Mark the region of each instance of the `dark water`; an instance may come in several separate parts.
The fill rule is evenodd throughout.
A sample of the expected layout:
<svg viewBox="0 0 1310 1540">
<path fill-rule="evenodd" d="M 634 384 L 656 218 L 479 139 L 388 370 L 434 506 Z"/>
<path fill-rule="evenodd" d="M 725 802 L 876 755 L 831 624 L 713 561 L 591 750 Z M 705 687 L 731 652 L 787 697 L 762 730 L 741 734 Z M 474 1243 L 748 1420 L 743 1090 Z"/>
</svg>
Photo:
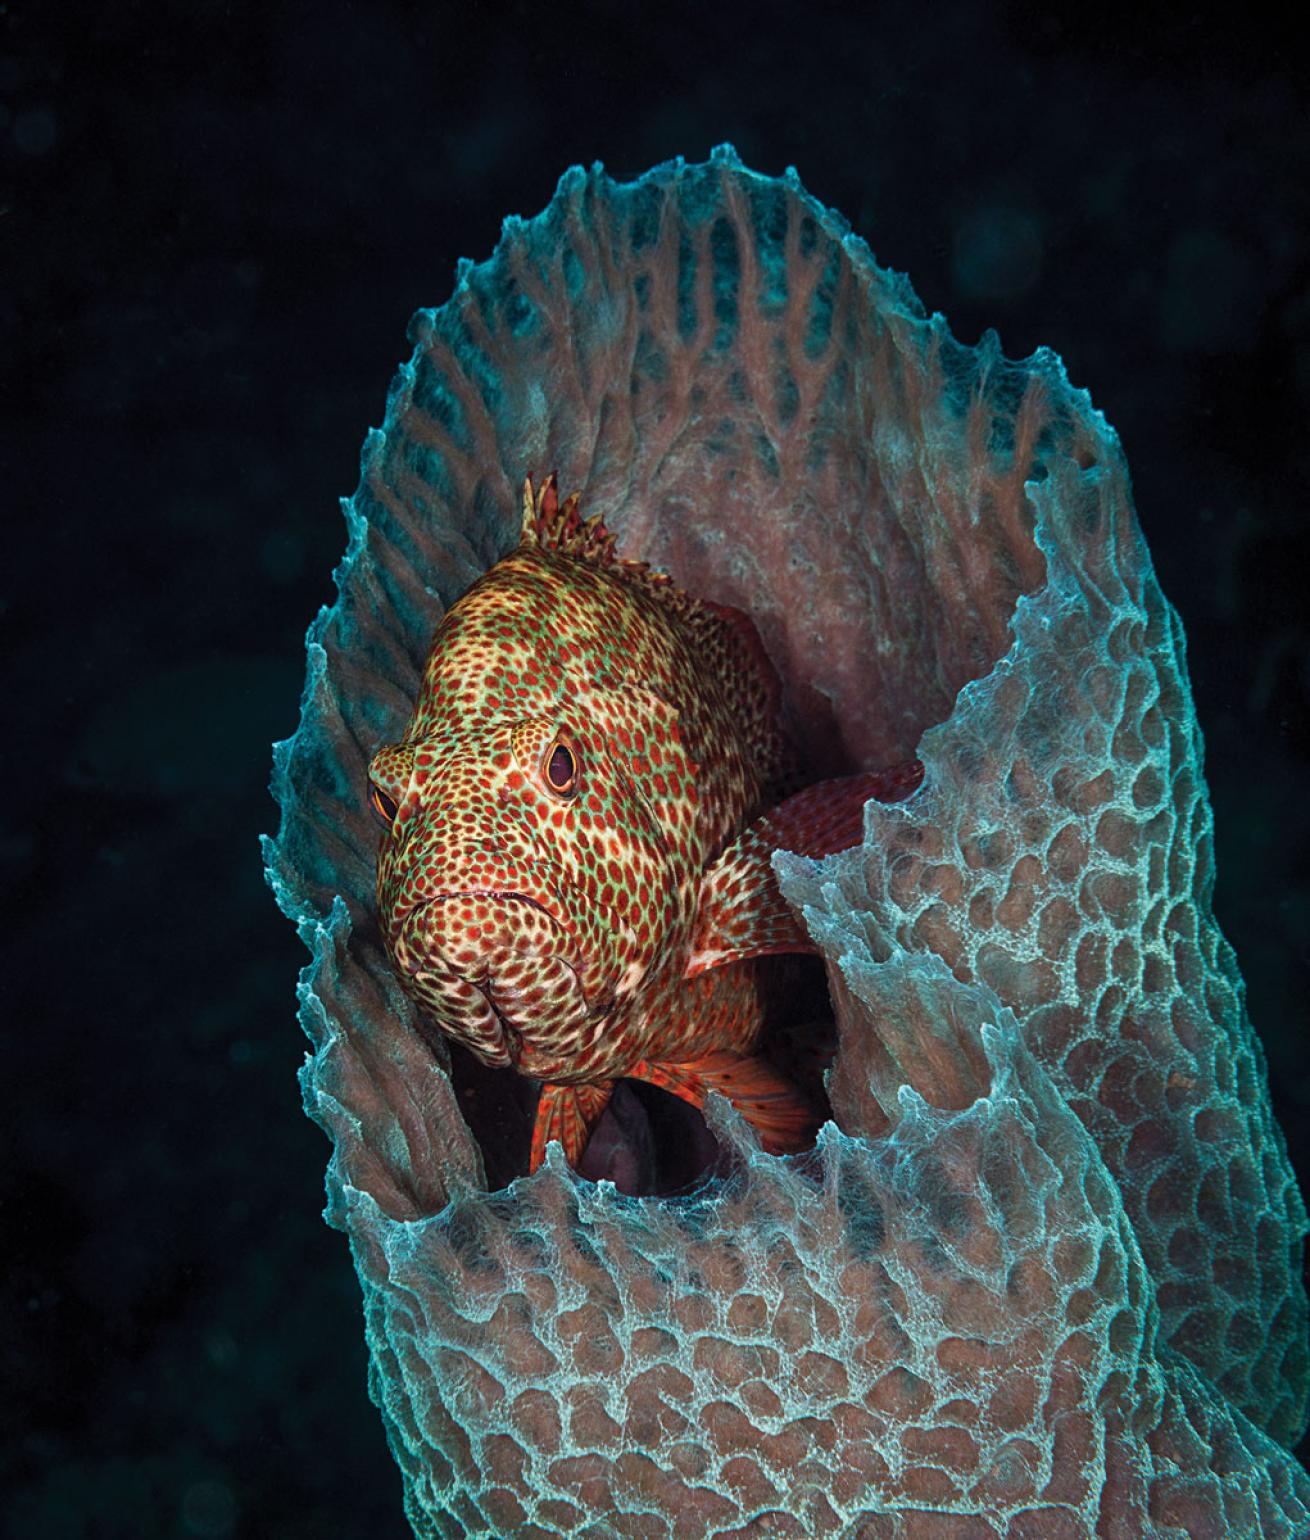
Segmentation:
<svg viewBox="0 0 1310 1540">
<path fill-rule="evenodd" d="M 0 10 L 4 358 L 4 754 L 6 1114 L 0 1124 L 4 1374 L 0 1530 L 21 1537 L 398 1537 L 406 1531 L 379 1420 L 366 1399 L 360 1304 L 344 1241 L 318 1221 L 327 1143 L 299 1111 L 292 987 L 303 953 L 262 886 L 255 837 L 272 826 L 267 744 L 294 727 L 305 631 L 345 540 L 334 499 L 353 490 L 363 431 L 378 421 L 411 309 L 446 299 L 456 258 L 489 254 L 503 214 L 538 212 L 567 164 L 599 158 L 621 174 L 731 138 L 752 167 L 799 170 L 969 343 L 994 324 L 1011 356 L 1050 344 L 1122 435 L 1161 582 L 1184 616 L 1217 822 L 1218 913 L 1242 960 L 1283 1126 L 1303 1175 L 1310 1172 L 1310 778 L 1310 648 L 1305 620 L 1310 399 L 1310 139 L 1304 54 L 1249 14 L 1063 21 L 1015 6 L 753 6 L 744 27 L 713 6 L 470 6 L 185 4 L 20 4 Z"/>
</svg>

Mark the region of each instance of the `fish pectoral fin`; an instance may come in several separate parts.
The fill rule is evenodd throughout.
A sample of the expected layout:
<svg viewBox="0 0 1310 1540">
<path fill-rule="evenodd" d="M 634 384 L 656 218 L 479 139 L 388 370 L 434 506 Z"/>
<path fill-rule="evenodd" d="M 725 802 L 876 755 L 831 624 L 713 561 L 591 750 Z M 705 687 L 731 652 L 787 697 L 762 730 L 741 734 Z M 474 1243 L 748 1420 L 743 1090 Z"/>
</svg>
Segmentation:
<svg viewBox="0 0 1310 1540">
<path fill-rule="evenodd" d="M 543 1083 L 538 1101 L 531 1145 L 529 1172 L 536 1172 L 545 1160 L 547 1143 L 552 1139 L 559 1139 L 568 1165 L 576 1168 L 592 1131 L 607 1106 L 613 1091 L 613 1080 L 584 1084 Z"/>
<path fill-rule="evenodd" d="M 829 855 L 861 843 L 864 835 L 864 808 L 870 800 L 886 803 L 901 801 L 919 787 L 925 770 L 920 760 L 912 760 L 890 768 L 827 780 L 810 786 L 777 805 L 758 822 L 767 828 L 772 847 L 812 858 Z"/>
<path fill-rule="evenodd" d="M 768 860 L 775 848 L 763 819 L 748 827 L 705 873 L 684 976 L 687 980 L 715 967 L 750 958 L 785 953 L 817 951 L 804 926 L 782 895 Z"/>
<path fill-rule="evenodd" d="M 702 1109 L 709 1091 L 720 1091 L 760 1134 L 763 1148 L 771 1154 L 792 1153 L 808 1147 L 820 1120 L 812 1104 L 791 1081 L 761 1057 L 735 1054 L 728 1050 L 719 1050 L 679 1063 L 642 1061 L 627 1072 L 631 1078 L 642 1079 Z"/>
<path fill-rule="evenodd" d="M 820 783 L 799 792 L 750 825 L 705 873 L 685 977 L 691 978 L 711 968 L 746 959 L 783 953 L 814 953 L 817 949 L 805 928 L 781 894 L 771 864 L 771 854 L 780 849 L 817 859 L 860 843 L 863 835 L 863 809 L 868 800 L 895 801 L 911 793 L 922 781 L 923 765 L 915 761 L 886 771 L 869 772 Z"/>
</svg>

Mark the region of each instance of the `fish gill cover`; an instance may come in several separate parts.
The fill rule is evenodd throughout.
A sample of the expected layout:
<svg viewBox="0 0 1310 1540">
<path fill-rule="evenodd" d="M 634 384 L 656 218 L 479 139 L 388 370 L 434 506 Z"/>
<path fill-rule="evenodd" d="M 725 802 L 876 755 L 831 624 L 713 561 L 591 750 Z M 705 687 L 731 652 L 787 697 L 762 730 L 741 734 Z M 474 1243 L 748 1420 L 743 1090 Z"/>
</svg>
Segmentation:
<svg viewBox="0 0 1310 1540">
<path fill-rule="evenodd" d="M 672 161 L 627 184 L 574 167 L 539 218 L 509 221 L 490 261 L 461 264 L 452 300 L 419 315 L 380 430 L 368 435 L 335 602 L 311 625 L 301 725 L 274 753 L 280 834 L 264 843 L 270 884 L 312 953 L 300 982 L 305 1108 L 331 1137 L 327 1219 L 348 1234 L 365 1299 L 371 1393 L 382 1412 L 418 1536 L 874 1537 L 1307 1534 L 1310 1482 L 1288 1453 L 1306 1417 L 1305 1213 L 1273 1115 L 1236 963 L 1211 914 L 1211 823 L 1178 617 L 1161 594 L 1135 516 L 1118 439 L 1049 351 L 1007 362 L 991 334 L 969 350 L 797 180 L 752 174 L 726 146 L 700 166 Z M 504 1155 L 516 1109 L 492 1096 L 475 1135 L 448 1047 L 425 1029 L 389 971 L 372 916 L 375 841 L 364 788 L 368 756 L 404 724 L 436 621 L 465 588 L 515 544 L 522 475 L 553 468 L 616 533 L 623 555 L 663 566 L 693 592 L 749 612 L 783 678 L 785 724 L 815 777 L 922 757 L 926 779 L 905 803 L 866 806 L 864 844 L 820 861 L 777 855 L 778 878 L 822 949 L 839 1038 L 826 1123 L 811 1154 L 775 1159 L 718 1096 L 705 1116 L 725 1158 L 683 1194 L 626 1196 L 551 1159 L 531 1178 Z"/>
</svg>

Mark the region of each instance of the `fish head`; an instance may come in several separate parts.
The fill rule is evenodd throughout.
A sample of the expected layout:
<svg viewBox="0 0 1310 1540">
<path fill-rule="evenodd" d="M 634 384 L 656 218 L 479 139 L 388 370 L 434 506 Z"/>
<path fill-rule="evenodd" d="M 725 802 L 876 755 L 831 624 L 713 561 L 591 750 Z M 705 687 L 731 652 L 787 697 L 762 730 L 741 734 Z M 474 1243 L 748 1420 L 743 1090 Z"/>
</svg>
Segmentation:
<svg viewBox="0 0 1310 1540">
<path fill-rule="evenodd" d="M 404 987 L 445 1033 L 487 1063 L 541 1077 L 580 1076 L 615 1052 L 609 1037 L 640 986 L 671 957 L 692 885 L 664 805 L 657 813 L 648 790 L 634 784 L 633 760 L 623 743 L 643 742 L 640 701 L 580 691 L 564 702 L 555 693 L 535 702 L 515 694 L 515 709 L 471 712 L 459 706 L 418 717 L 406 739 L 377 753 L 370 766 L 370 799 L 386 827 L 380 846 L 377 877 L 378 910 L 388 954 Z M 644 706 L 648 733 L 670 714 L 653 696 Z"/>
</svg>

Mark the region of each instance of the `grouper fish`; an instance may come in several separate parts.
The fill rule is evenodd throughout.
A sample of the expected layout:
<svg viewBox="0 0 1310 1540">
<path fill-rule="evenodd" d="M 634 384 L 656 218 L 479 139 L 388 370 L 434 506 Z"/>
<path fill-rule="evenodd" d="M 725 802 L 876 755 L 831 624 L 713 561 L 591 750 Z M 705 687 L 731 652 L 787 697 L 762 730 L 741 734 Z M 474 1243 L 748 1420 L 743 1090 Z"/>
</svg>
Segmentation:
<svg viewBox="0 0 1310 1540">
<path fill-rule="evenodd" d="M 378 912 L 388 956 L 404 988 L 443 1032 L 489 1066 L 510 1068 L 541 1083 L 529 1159 L 535 1172 L 554 1138 L 575 1166 L 621 1077 L 645 1080 L 700 1108 L 710 1090 L 722 1092 L 755 1128 L 766 1152 L 793 1153 L 813 1141 L 817 1110 L 792 1082 L 757 1051 L 764 1019 L 754 960 L 767 955 L 818 950 L 778 890 L 769 859 L 777 848 L 821 856 L 859 842 L 864 803 L 908 795 L 923 773 L 917 763 L 821 783 L 777 801 L 797 772 L 779 721 L 780 683 L 751 620 L 738 610 L 693 597 L 660 571 L 621 557 L 600 518 L 582 519 L 576 494 L 561 502 L 553 474 L 537 488 L 525 481 L 521 542 L 450 607 L 435 632 L 412 716 L 401 740 L 378 751 L 369 766 L 369 799 L 384 828 L 376 867 Z"/>
</svg>

